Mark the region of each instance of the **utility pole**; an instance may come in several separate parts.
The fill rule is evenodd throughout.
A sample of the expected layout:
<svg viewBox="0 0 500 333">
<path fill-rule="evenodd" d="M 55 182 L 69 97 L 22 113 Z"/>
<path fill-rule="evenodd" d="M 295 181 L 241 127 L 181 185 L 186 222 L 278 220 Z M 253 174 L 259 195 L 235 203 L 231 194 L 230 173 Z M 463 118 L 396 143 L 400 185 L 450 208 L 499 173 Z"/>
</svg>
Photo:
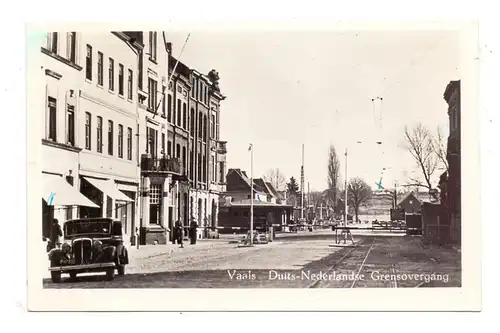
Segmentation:
<svg viewBox="0 0 500 333">
<path fill-rule="evenodd" d="M 301 222 L 303 221 L 304 217 L 304 175 L 304 144 L 302 144 L 302 156 L 301 175 Z"/>
<path fill-rule="evenodd" d="M 395 181 L 394 188 L 394 209 L 398 208 L 397 207 L 397 184 Z"/>
<path fill-rule="evenodd" d="M 249 150 L 251 151 L 251 187 L 250 192 L 251 190 L 251 196 L 250 200 L 251 204 L 250 217 L 250 245 L 253 245 L 253 217 L 254 213 L 253 204 L 254 198 L 253 171 L 253 144 L 250 144 Z"/>
<path fill-rule="evenodd" d="M 310 184 L 308 180 L 307 195 L 307 210 L 308 214 L 307 216 L 309 217 L 311 213 L 311 208 L 310 210 L 311 205 L 310 192 Z"/>
<path fill-rule="evenodd" d="M 347 164 L 348 160 L 347 159 L 348 155 L 347 153 L 347 149 L 346 147 L 345 154 L 345 199 L 344 226 L 347 226 L 348 214 L 348 201 L 347 203 L 348 195 L 348 176 L 347 171 L 348 169 Z"/>
</svg>

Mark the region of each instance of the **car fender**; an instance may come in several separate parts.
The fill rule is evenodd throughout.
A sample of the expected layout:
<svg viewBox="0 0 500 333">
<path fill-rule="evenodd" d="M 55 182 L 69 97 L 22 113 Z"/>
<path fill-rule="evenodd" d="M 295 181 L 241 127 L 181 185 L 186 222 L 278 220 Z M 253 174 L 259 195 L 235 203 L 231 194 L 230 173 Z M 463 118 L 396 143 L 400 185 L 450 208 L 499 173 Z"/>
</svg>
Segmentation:
<svg viewBox="0 0 500 333">
<path fill-rule="evenodd" d="M 110 261 L 114 259 L 117 255 L 117 248 L 114 246 L 111 245 L 104 247 L 103 250 L 104 257 L 110 260 Z"/>
<path fill-rule="evenodd" d="M 48 254 L 48 257 L 49 261 L 57 260 L 60 259 L 60 258 L 62 254 L 62 250 L 60 249 L 51 249 Z"/>
<path fill-rule="evenodd" d="M 115 246 L 109 245 L 104 247 L 102 251 L 95 260 L 96 263 L 111 262 L 115 262 L 116 254 L 116 250 Z"/>
</svg>

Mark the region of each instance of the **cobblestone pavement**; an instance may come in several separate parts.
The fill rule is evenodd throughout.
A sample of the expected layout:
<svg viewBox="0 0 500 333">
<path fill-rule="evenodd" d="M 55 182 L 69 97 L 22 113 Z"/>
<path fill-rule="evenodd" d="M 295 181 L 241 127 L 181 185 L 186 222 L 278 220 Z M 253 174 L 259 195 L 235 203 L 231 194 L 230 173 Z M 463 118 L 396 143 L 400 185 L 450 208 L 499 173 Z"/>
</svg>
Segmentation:
<svg viewBox="0 0 500 333">
<path fill-rule="evenodd" d="M 235 288 L 258 287 L 283 288 L 301 288 L 314 287 L 318 288 L 409 287 L 459 287 L 461 283 L 461 265 L 460 252 L 450 249 L 431 247 L 424 247 L 419 237 L 355 237 L 358 242 L 356 247 L 331 247 L 333 242 L 327 239 L 303 240 L 282 240 L 264 245 L 257 245 L 253 247 L 242 247 L 224 242 L 216 242 L 191 246 L 187 244 L 184 249 L 170 246 L 166 252 L 155 249 L 143 249 L 136 252 L 130 250 L 131 261 L 125 276 L 117 276 L 114 281 L 104 281 L 103 276 L 97 275 L 79 277 L 76 282 L 69 282 L 66 278 L 62 283 L 54 284 L 48 279 L 44 279 L 44 287 L 49 288 Z M 435 280 L 440 277 L 449 279 L 446 281 Z M 351 278 L 359 274 L 356 282 Z M 358 279 L 364 274 L 364 280 Z"/>
</svg>

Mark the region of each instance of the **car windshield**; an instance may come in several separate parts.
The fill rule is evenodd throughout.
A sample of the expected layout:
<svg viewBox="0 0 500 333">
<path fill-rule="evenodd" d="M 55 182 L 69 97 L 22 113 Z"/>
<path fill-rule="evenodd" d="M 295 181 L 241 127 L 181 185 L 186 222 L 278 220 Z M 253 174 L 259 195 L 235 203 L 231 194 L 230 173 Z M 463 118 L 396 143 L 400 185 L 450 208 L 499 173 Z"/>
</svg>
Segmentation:
<svg viewBox="0 0 500 333">
<path fill-rule="evenodd" d="M 69 222 L 65 224 L 65 236 L 70 237 L 75 235 L 86 234 L 109 234 L 111 227 L 111 221 L 80 221 L 76 222 Z"/>
</svg>

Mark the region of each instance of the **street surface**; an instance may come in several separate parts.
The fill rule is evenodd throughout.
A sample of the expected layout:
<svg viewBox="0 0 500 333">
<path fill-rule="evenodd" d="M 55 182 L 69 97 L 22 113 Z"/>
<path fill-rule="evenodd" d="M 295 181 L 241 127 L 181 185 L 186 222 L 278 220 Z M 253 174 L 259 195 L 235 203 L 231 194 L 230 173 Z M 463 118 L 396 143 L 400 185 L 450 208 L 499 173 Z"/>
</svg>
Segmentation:
<svg viewBox="0 0 500 333">
<path fill-rule="evenodd" d="M 114 281 L 105 281 L 103 275 L 86 275 L 78 276 L 77 281 L 71 281 L 64 274 L 62 283 L 53 284 L 48 277 L 42 280 L 45 288 L 243 288 L 247 287 L 288 288 L 352 288 L 381 287 L 393 288 L 410 287 L 461 287 L 461 256 L 458 250 L 423 246 L 420 237 L 367 235 L 354 235 L 356 246 L 346 243 L 334 244 L 332 232 L 318 231 L 318 232 L 281 235 L 273 242 L 252 247 L 241 247 L 226 240 L 202 241 L 195 245 L 186 244 L 183 249 L 173 245 L 144 246 L 139 249 L 129 248 L 130 263 L 125 276 L 116 276 Z"/>
</svg>

